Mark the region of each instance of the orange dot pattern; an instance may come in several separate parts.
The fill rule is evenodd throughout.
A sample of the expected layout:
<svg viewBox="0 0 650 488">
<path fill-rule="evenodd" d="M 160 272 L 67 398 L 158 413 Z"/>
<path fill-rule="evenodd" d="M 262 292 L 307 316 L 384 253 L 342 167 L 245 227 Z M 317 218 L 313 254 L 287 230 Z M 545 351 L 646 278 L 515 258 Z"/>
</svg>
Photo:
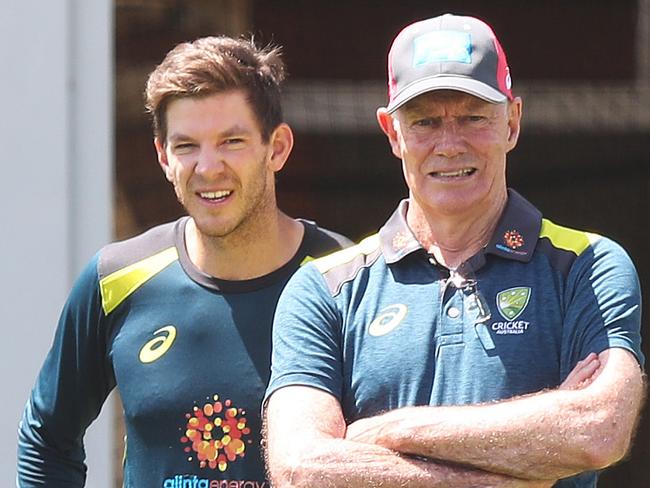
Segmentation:
<svg viewBox="0 0 650 488">
<path fill-rule="evenodd" d="M 229 463 L 235 462 L 238 457 L 245 457 L 246 443 L 250 444 L 252 440 L 245 440 L 250 434 L 245 415 L 245 411 L 232 405 L 231 400 L 220 401 L 218 395 L 214 395 L 211 401 L 207 401 L 203 406 L 194 406 L 192 412 L 185 414 L 187 420 L 184 434 L 180 439 L 181 443 L 186 444 L 185 452 L 190 454 L 188 461 L 194 461 L 193 452 L 201 468 L 217 469 L 222 472 L 226 471 Z"/>
<path fill-rule="evenodd" d="M 506 245 L 512 249 L 516 249 L 524 245 L 524 241 L 523 237 L 519 232 L 515 230 L 509 230 L 505 232 L 503 239 Z"/>
</svg>

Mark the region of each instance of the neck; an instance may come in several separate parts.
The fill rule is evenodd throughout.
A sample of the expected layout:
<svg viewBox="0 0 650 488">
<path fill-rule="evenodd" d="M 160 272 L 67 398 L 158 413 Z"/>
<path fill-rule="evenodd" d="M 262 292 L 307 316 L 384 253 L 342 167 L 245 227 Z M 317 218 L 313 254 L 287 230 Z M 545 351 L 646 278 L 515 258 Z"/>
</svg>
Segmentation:
<svg viewBox="0 0 650 488">
<path fill-rule="evenodd" d="M 482 206 L 479 211 L 468 212 L 463 214 L 442 214 L 424 211 L 412 198 L 409 202 L 409 207 L 407 213 L 407 222 L 417 239 L 428 252 L 433 255 L 437 262 L 450 269 L 456 269 L 488 244 L 507 201 L 507 192 Z"/>
<path fill-rule="evenodd" d="M 193 219 L 189 219 L 185 232 L 185 240 L 190 260 L 203 272 L 217 278 L 227 280 L 245 280 L 263 276 L 283 266 L 295 255 L 302 241 L 305 226 L 276 209 L 272 215 L 265 219 L 262 225 L 249 226 L 245 229 L 239 229 L 223 237 L 208 236 L 200 232 Z"/>
</svg>

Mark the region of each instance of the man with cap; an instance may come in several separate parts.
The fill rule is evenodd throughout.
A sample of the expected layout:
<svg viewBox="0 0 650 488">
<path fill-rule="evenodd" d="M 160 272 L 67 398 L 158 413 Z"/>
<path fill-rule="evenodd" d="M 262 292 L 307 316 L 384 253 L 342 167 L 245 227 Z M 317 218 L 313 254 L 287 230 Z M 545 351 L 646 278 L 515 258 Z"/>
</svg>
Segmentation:
<svg viewBox="0 0 650 488">
<path fill-rule="evenodd" d="M 395 39 L 389 55 L 389 105 L 377 111 L 378 121 L 403 169 L 409 194 L 379 232 L 355 246 L 310 263 L 295 274 L 284 291 L 275 314 L 272 376 L 266 395 L 267 462 L 275 486 L 431 486 L 458 487 L 521 486 L 594 487 L 598 471 L 620 460 L 628 450 L 644 392 L 640 338 L 640 291 L 635 269 L 624 249 L 605 237 L 563 227 L 543 217 L 535 207 L 506 185 L 506 157 L 519 140 L 522 100 L 513 96 L 506 56 L 490 27 L 476 18 L 446 15 L 408 25 Z"/>
</svg>

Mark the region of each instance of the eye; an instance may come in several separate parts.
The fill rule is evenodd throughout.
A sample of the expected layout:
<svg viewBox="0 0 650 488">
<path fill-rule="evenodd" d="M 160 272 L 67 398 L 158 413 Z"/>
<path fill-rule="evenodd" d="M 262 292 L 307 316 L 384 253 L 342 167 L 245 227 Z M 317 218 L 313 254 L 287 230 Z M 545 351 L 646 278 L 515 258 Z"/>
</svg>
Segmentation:
<svg viewBox="0 0 650 488">
<path fill-rule="evenodd" d="M 474 114 L 475 115 L 470 115 L 466 116 L 463 118 L 465 122 L 474 124 L 477 123 L 481 123 L 487 120 L 486 116 Z"/>
<path fill-rule="evenodd" d="M 188 152 L 192 150 L 196 147 L 196 144 L 188 142 L 181 142 L 183 143 L 178 143 L 173 145 L 173 151 L 177 153 L 184 153 Z"/>
<path fill-rule="evenodd" d="M 433 130 L 435 130 L 440 127 L 441 123 L 441 119 L 437 117 L 423 117 L 414 119 L 408 126 L 411 131 L 415 133 L 420 133 L 424 132 L 428 133 Z"/>
<path fill-rule="evenodd" d="M 222 144 L 221 142 L 222 147 L 228 150 L 237 150 L 244 149 L 246 146 L 247 139 L 243 137 L 230 137 L 223 139 Z"/>
<path fill-rule="evenodd" d="M 239 144 L 244 142 L 245 141 L 241 138 L 229 138 L 224 141 L 224 143 L 229 145 L 234 144 Z"/>
<path fill-rule="evenodd" d="M 430 118 L 422 118 L 424 119 L 419 119 L 414 121 L 412 125 L 414 127 L 429 127 L 434 125 L 434 120 Z"/>
</svg>

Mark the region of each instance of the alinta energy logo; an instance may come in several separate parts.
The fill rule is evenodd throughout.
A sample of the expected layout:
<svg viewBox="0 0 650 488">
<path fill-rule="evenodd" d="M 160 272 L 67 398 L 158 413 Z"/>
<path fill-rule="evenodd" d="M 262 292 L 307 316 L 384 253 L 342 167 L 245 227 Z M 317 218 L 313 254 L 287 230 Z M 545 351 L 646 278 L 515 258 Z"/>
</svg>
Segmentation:
<svg viewBox="0 0 650 488">
<path fill-rule="evenodd" d="M 245 456 L 247 444 L 251 444 L 252 440 L 248 439 L 251 433 L 250 428 L 248 428 L 244 410 L 233 405 L 229 399 L 222 402 L 217 395 L 213 395 L 202 407 L 194 406 L 193 410 L 185 415 L 187 420 L 184 434 L 180 439 L 181 443 L 186 444 L 185 452 L 190 454 L 188 458 L 188 462 L 197 462 L 201 468 L 206 468 L 223 472 L 228 469 L 229 464 Z"/>
<path fill-rule="evenodd" d="M 503 251 L 511 254 L 522 255 L 526 255 L 528 252 L 519 249 L 523 247 L 525 243 L 524 238 L 519 231 L 512 229 L 506 231 L 503 235 L 503 243 L 497 243 L 496 246 L 499 249 Z"/>
<path fill-rule="evenodd" d="M 524 240 L 522 235 L 516 230 L 509 230 L 504 233 L 503 239 L 505 244 L 510 248 L 513 249 L 521 248 L 524 244 Z"/>
</svg>

